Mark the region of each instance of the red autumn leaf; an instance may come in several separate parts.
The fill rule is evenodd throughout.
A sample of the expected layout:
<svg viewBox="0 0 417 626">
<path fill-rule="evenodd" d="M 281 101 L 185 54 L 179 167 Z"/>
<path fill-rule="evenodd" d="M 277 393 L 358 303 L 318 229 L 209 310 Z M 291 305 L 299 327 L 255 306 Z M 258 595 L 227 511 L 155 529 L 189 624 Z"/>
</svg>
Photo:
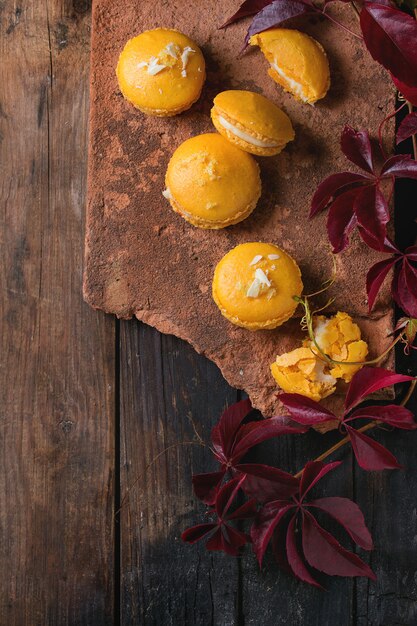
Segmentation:
<svg viewBox="0 0 417 626">
<path fill-rule="evenodd" d="M 374 305 L 375 300 L 382 285 L 386 277 L 395 264 L 396 260 L 390 258 L 378 262 L 372 266 L 368 272 L 366 280 L 366 286 L 368 298 L 368 308 L 370 313 Z"/>
<path fill-rule="evenodd" d="M 277 468 L 262 464 L 254 464 L 249 463 L 237 465 L 238 471 L 246 475 L 246 479 L 242 485 L 243 490 L 247 496 L 255 498 L 260 502 L 264 502 L 274 500 L 288 499 L 298 491 L 299 485 L 299 481 L 292 475 L 284 471 Z"/>
<path fill-rule="evenodd" d="M 234 464 L 240 460 L 252 447 L 272 438 L 287 434 L 300 434 L 306 431 L 306 429 L 300 428 L 298 424 L 292 424 L 287 420 L 280 416 L 265 419 L 257 422 L 252 422 L 243 426 L 238 430 L 233 447 L 233 451 L 229 460 L 230 463 Z"/>
<path fill-rule="evenodd" d="M 417 269 L 412 266 L 406 257 L 402 259 L 402 263 L 396 265 L 394 272 L 394 278 L 392 284 L 392 295 L 397 304 L 400 306 L 403 311 L 412 317 L 417 317 Z"/>
<path fill-rule="evenodd" d="M 328 532 L 320 526 L 313 516 L 306 511 L 303 516 L 302 540 L 303 546 L 303 551 L 307 561 L 311 566 L 330 575 L 347 576 L 365 576 L 375 580 L 375 575 L 367 564 L 362 561 L 358 556 L 347 550 Z"/>
<path fill-rule="evenodd" d="M 196 474 L 192 476 L 192 482 L 195 494 L 200 500 L 209 505 L 214 503 L 218 486 L 219 486 L 223 479 L 225 473 L 223 470 L 218 472 L 200 474 Z"/>
<path fill-rule="evenodd" d="M 413 377 L 395 373 L 380 367 L 373 367 L 365 366 L 354 375 L 350 383 L 345 399 L 345 407 L 346 411 L 350 411 L 355 406 L 361 402 L 365 397 L 379 390 L 393 385 L 398 383 L 412 381 Z"/>
<path fill-rule="evenodd" d="M 260 567 L 261 566 L 265 552 L 274 532 L 275 528 L 280 524 L 284 517 L 290 510 L 295 508 L 295 504 L 284 501 L 276 501 L 267 504 L 262 508 L 257 519 L 252 526 L 251 531 L 251 537 L 253 545 L 253 549 L 256 555 Z"/>
<path fill-rule="evenodd" d="M 217 523 L 206 523 L 204 524 L 200 524 L 189 528 L 184 531 L 181 536 L 182 540 L 185 542 L 193 544 L 205 537 L 217 527 Z"/>
<path fill-rule="evenodd" d="M 237 11 L 229 18 L 226 21 L 220 28 L 223 28 L 244 18 L 250 16 L 254 15 L 264 8 L 266 6 L 270 4 L 273 0 L 245 0 L 241 5 Z"/>
<path fill-rule="evenodd" d="M 341 147 L 342 151 L 349 160 L 360 168 L 372 174 L 374 173 L 373 154 L 372 146 L 367 131 L 356 131 L 350 126 L 346 125 L 342 131 L 341 140 Z"/>
<path fill-rule="evenodd" d="M 206 544 L 206 549 L 210 551 L 222 551 L 231 556 L 237 556 L 241 547 L 247 543 L 247 538 L 246 534 L 235 529 L 229 526 L 219 526 L 214 533 L 209 539 Z"/>
<path fill-rule="evenodd" d="M 252 408 L 249 398 L 244 400 L 233 404 L 224 411 L 217 425 L 212 430 L 212 441 L 215 451 L 226 460 L 229 455 L 237 431 L 242 421 L 248 414 Z"/>
<path fill-rule="evenodd" d="M 410 102 L 415 106 L 417 106 L 417 87 L 410 86 L 402 82 L 397 79 L 391 73 L 391 77 L 396 87 L 406 100 Z"/>
<path fill-rule="evenodd" d="M 344 154 L 350 161 L 363 170 L 363 174 L 344 172 L 330 176 L 320 184 L 313 197 L 310 210 L 310 218 L 328 207 L 327 229 L 329 240 L 333 246 L 333 253 L 340 253 L 348 246 L 350 234 L 356 226 L 361 237 L 366 244 L 375 250 L 394 253 L 398 252 L 386 235 L 386 226 L 390 218 L 388 203 L 380 187 L 381 180 L 389 180 L 393 185 L 395 178 L 417 178 L 417 162 L 408 155 L 399 155 L 388 158 L 377 173 L 374 168 L 374 157 L 371 140 L 367 131 L 357 131 L 346 125 L 341 134 L 341 147 Z"/>
<path fill-rule="evenodd" d="M 339 461 L 325 464 L 317 461 L 307 463 L 302 474 L 299 493 L 300 493 L 300 499 L 303 500 L 308 492 L 329 472 L 337 467 L 342 463 Z"/>
<path fill-rule="evenodd" d="M 370 471 L 377 471 L 385 469 L 396 469 L 401 467 L 396 458 L 386 448 L 369 437 L 347 425 L 346 430 L 351 442 L 352 448 L 358 463 L 363 470 Z"/>
<path fill-rule="evenodd" d="M 327 497 L 310 501 L 308 506 L 317 508 L 324 511 L 339 523 L 348 533 L 354 542 L 366 550 L 371 550 L 373 546 L 372 538 L 368 529 L 365 524 L 363 515 L 358 505 L 351 500 L 341 497 Z"/>
<path fill-rule="evenodd" d="M 369 184 L 369 178 L 361 174 L 352 172 L 340 172 L 332 175 L 323 180 L 318 187 L 313 197 L 311 205 L 310 217 L 312 217 L 326 208 L 330 202 L 343 193 L 353 187 L 357 187 L 365 183 Z"/>
<path fill-rule="evenodd" d="M 381 170 L 381 176 L 384 177 L 394 176 L 396 178 L 402 178 L 417 179 L 417 161 L 413 159 L 410 155 L 394 155 L 386 161 Z"/>
<path fill-rule="evenodd" d="M 310 426 L 337 419 L 333 413 L 325 408 L 319 403 L 299 394 L 293 393 L 281 393 L 279 399 L 288 411 L 295 422 Z"/>
<path fill-rule="evenodd" d="M 396 143 L 398 144 L 402 142 L 416 134 L 417 134 L 417 112 L 411 112 L 401 122 L 397 131 L 396 138 Z"/>
<path fill-rule="evenodd" d="M 385 198 L 377 185 L 365 187 L 359 190 L 355 198 L 353 208 L 359 225 L 378 242 L 384 241 L 386 234 L 386 225 L 390 219 L 389 208 Z"/>
<path fill-rule="evenodd" d="M 273 27 L 278 27 L 284 22 L 290 19 L 304 14 L 320 12 L 307 0 L 274 0 L 259 12 L 254 18 L 249 28 L 246 38 L 246 44 L 251 36 Z"/>
<path fill-rule="evenodd" d="M 329 209 L 327 224 L 327 229 L 329 240 L 333 247 L 333 253 L 340 253 L 349 245 L 349 236 L 357 224 L 357 219 L 354 210 L 354 205 L 358 191 L 357 187 L 348 191 L 338 196 L 332 203 Z"/>
<path fill-rule="evenodd" d="M 232 479 L 223 486 L 218 492 L 216 497 L 215 506 L 215 510 L 219 518 L 222 519 L 226 516 L 231 506 L 234 501 L 241 486 L 245 479 L 243 475 L 242 477 Z"/>
<path fill-rule="evenodd" d="M 257 505 L 256 500 L 252 499 L 247 501 L 233 512 L 228 515 L 228 521 L 235 520 L 241 520 L 253 518 L 256 514 L 257 510 Z"/>
<path fill-rule="evenodd" d="M 394 427 L 407 430 L 413 430 L 417 428 L 413 413 L 405 407 L 398 405 L 382 405 L 378 406 L 369 406 L 358 409 L 347 419 L 343 422 L 349 422 L 355 419 L 365 419 L 381 421 Z"/>
<path fill-rule="evenodd" d="M 412 17 L 395 7 L 390 2 L 373 2 L 365 1 L 360 14 L 360 23 L 365 43 L 372 57 L 386 68 L 399 80 L 413 87 L 417 86 L 417 23 Z"/>
<path fill-rule="evenodd" d="M 292 571 L 296 577 L 304 582 L 322 589 L 322 587 L 312 576 L 306 566 L 303 559 L 298 550 L 295 531 L 296 517 L 294 516 L 290 521 L 287 531 L 286 540 L 286 551 L 288 563 Z"/>
</svg>

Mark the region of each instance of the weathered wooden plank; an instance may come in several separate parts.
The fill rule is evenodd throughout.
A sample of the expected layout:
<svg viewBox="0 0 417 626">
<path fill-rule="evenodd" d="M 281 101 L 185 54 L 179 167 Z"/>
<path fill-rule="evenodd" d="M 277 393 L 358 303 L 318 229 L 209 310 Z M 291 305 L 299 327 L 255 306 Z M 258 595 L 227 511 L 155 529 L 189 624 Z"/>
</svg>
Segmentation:
<svg viewBox="0 0 417 626">
<path fill-rule="evenodd" d="M 81 284 L 83 249 L 83 210 L 85 191 L 88 102 L 89 11 L 87 2 L 23 0 L 19 3 L 7 0 L 1 3 L 1 56 L 2 66 L 0 110 L 1 136 L 1 294 L 0 445 L 0 568 L 3 573 L 0 596 L 0 623 L 14 626 L 53 624 L 112 624 L 112 559 L 114 359 L 114 321 L 94 312 L 82 301 Z"/>
<path fill-rule="evenodd" d="M 121 536 L 121 621 L 124 626 L 138 624 L 183 625 L 234 624 L 237 618 L 238 590 L 238 562 L 221 555 L 213 556 L 201 549 L 183 544 L 180 538 L 181 530 L 203 520 L 203 510 L 192 495 L 191 474 L 212 469 L 211 454 L 199 445 L 193 426 L 205 442 L 209 441 L 209 433 L 225 404 L 236 401 L 236 391 L 228 387 L 217 368 L 185 343 L 173 337 L 161 335 L 149 327 L 135 321 L 121 322 L 120 351 L 121 495 L 125 498 L 120 514 Z"/>
</svg>

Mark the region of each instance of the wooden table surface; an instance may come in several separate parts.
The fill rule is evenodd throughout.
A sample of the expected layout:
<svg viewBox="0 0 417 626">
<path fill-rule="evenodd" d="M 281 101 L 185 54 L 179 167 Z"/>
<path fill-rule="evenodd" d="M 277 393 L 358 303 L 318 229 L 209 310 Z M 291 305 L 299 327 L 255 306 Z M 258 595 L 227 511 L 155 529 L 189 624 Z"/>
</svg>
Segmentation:
<svg viewBox="0 0 417 626">
<path fill-rule="evenodd" d="M 211 470 L 209 454 L 198 444 L 195 429 L 205 441 L 224 406 L 239 399 L 239 392 L 227 386 L 217 368 L 178 339 L 162 335 L 137 321 L 121 322 L 88 308 L 81 296 L 87 145 L 90 21 L 89 0 L 1 0 L 0 5 L 1 50 L 0 63 L 1 234 L 0 481 L 0 626 L 133 624 L 243 626 L 307 625 L 411 626 L 417 624 L 417 465 L 415 461 L 416 436 L 408 433 L 381 433 L 379 441 L 386 443 L 406 466 L 404 471 L 364 474 L 347 457 L 344 466 L 327 482 L 327 494 L 354 496 L 362 507 L 377 546 L 370 559 L 379 581 L 330 579 L 325 594 L 282 575 L 271 562 L 260 574 L 250 553 L 237 560 L 183 545 L 180 530 L 201 519 L 202 509 L 192 495 L 190 473 Z M 275 446 L 264 447 L 267 461 L 294 471 L 325 446 L 321 435 L 313 434 L 300 438 L 284 438 Z M 411 244 L 410 213 L 403 240 Z M 403 186 L 403 193 L 410 198 L 411 187 Z"/>
</svg>

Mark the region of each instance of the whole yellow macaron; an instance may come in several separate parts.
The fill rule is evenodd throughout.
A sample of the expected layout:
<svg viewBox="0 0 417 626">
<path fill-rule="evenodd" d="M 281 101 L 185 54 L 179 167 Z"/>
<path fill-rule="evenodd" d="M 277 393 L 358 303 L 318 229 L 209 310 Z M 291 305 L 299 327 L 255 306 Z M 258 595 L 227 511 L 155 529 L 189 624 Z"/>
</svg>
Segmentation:
<svg viewBox="0 0 417 626">
<path fill-rule="evenodd" d="M 290 255 L 274 244 L 255 242 L 239 244 L 225 255 L 217 265 L 214 274 L 212 289 L 213 298 L 224 317 L 234 324 L 250 330 L 277 328 L 293 315 L 297 306 L 293 296 L 301 296 L 303 287 L 300 270 L 297 264 Z"/>
<path fill-rule="evenodd" d="M 250 153 L 262 156 L 270 156 L 278 154 L 288 142 L 294 140 L 295 134 L 290 119 L 283 111 L 272 102 L 260 94 L 243 90 L 230 90 L 219 93 L 214 99 L 211 114 L 212 121 L 218 132 L 238 147 Z"/>
<path fill-rule="evenodd" d="M 218 133 L 209 133 L 192 137 L 180 145 L 174 153 L 168 165 L 166 176 L 166 190 L 162 193 L 169 201 L 173 209 L 189 222 L 198 227 L 208 229 L 219 229 L 240 222 L 252 212 L 256 205 L 261 193 L 261 183 L 258 165 L 252 156 L 234 146 Z"/>
<path fill-rule="evenodd" d="M 293 29 L 274 28 L 252 36 L 249 44 L 259 46 L 270 65 L 268 72 L 272 79 L 293 95 L 299 101 L 312 104 L 326 95 L 330 85 L 330 74 L 328 61 L 325 51 L 319 42 L 306 34 Z"/>
<path fill-rule="evenodd" d="M 185 35 L 173 29 L 159 28 L 146 31 L 128 41 L 120 55 L 116 69 L 116 73 L 120 89 L 125 99 L 146 114 L 156 116 L 172 116 L 188 109 L 198 100 L 205 80 L 205 63 L 203 55 L 196 43 Z"/>
</svg>

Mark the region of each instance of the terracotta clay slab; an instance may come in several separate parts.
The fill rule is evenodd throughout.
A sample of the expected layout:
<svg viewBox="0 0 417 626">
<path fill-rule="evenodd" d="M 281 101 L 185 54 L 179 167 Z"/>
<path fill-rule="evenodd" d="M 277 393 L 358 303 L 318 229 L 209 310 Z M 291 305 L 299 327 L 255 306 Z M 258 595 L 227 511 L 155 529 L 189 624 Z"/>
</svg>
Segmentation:
<svg viewBox="0 0 417 626">
<path fill-rule="evenodd" d="M 325 215 L 309 221 L 307 216 L 311 195 L 323 177 L 348 165 L 340 152 L 338 139 L 344 124 L 375 129 L 383 115 L 392 108 L 394 94 L 386 73 L 373 61 L 358 40 L 329 23 L 312 19 L 303 22 L 302 28 L 317 38 L 327 50 L 331 66 L 332 86 L 326 99 L 313 107 L 295 102 L 290 95 L 283 93 L 266 74 L 267 63 L 257 49 L 238 58 L 247 23 L 220 30 L 216 29 L 238 6 L 239 0 L 205 3 L 123 0 L 97 0 L 94 7 L 91 70 L 91 118 L 85 276 L 84 293 L 90 305 L 123 318 L 134 316 L 163 332 L 177 335 L 218 364 L 229 383 L 248 392 L 254 405 L 267 415 L 277 411 L 276 387 L 268 369 L 276 354 L 297 346 L 301 336 L 298 317 L 275 331 L 250 332 L 233 326 L 220 315 L 211 297 L 211 278 L 218 259 L 239 242 L 260 240 L 274 242 L 286 249 L 300 264 L 307 293 L 315 290 L 331 273 L 332 264 L 325 229 Z M 213 130 L 209 115 L 213 98 L 220 90 L 234 88 L 255 90 L 272 99 L 292 117 L 297 139 L 278 157 L 259 159 L 264 190 L 257 209 L 244 223 L 219 231 L 205 231 L 191 226 L 171 210 L 163 196 L 165 168 L 174 149 L 188 137 Z M 200 101 L 187 113 L 168 119 L 146 117 L 124 101 L 118 89 L 114 68 L 126 40 L 143 30 L 159 26 L 174 27 L 188 34 L 201 46 L 207 62 L 207 82 Z M 347 310 L 357 319 L 374 355 L 387 345 L 392 327 L 392 311 L 386 291 L 369 321 L 364 283 L 366 270 L 377 258 L 355 238 L 349 251 L 337 257 L 337 282 L 328 295 L 337 297 L 331 310 Z M 357 30 L 357 24 L 346 6 L 338 9 L 340 18 Z"/>
</svg>

